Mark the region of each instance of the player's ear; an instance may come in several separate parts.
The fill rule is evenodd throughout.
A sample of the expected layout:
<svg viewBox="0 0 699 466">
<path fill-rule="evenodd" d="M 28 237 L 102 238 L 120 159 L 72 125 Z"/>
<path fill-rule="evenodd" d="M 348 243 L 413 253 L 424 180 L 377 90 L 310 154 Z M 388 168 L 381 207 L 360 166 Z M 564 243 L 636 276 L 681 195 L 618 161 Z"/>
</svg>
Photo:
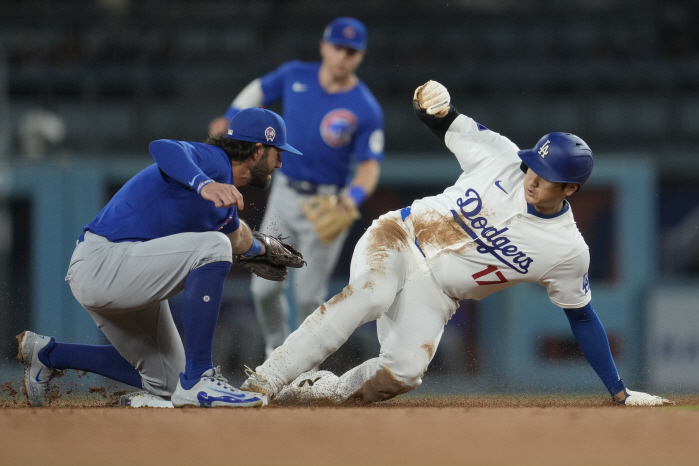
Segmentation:
<svg viewBox="0 0 699 466">
<path fill-rule="evenodd" d="M 264 153 L 264 149 L 265 149 L 263 144 L 259 142 L 255 144 L 255 152 L 253 153 L 253 157 L 252 157 L 254 162 L 258 162 L 261 158 Z"/>
<path fill-rule="evenodd" d="M 566 197 L 571 195 L 576 192 L 579 191 L 579 187 L 580 188 L 578 184 L 568 183 L 567 183 L 564 188 L 565 193 Z"/>
</svg>

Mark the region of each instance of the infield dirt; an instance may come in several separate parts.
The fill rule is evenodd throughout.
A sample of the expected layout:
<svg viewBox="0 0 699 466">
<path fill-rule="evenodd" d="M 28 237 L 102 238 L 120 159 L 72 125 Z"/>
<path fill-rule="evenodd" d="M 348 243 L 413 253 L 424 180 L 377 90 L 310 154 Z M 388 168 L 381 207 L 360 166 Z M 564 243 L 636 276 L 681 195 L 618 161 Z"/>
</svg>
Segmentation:
<svg viewBox="0 0 699 466">
<path fill-rule="evenodd" d="M 19 394 L 0 400 L 3 434 L 0 438 L 0 464 L 103 465 L 139 464 L 166 465 L 208 463 L 232 464 L 335 465 L 366 464 L 373 465 L 454 464 L 499 465 L 695 465 L 699 463 L 699 396 L 674 397 L 677 406 L 658 408 L 628 408 L 611 406 L 606 397 L 511 396 L 477 397 L 404 397 L 367 407 L 339 408 L 288 408 L 271 406 L 261 409 L 194 409 L 118 408 L 110 397 L 60 397 L 48 408 L 27 408 Z"/>
</svg>

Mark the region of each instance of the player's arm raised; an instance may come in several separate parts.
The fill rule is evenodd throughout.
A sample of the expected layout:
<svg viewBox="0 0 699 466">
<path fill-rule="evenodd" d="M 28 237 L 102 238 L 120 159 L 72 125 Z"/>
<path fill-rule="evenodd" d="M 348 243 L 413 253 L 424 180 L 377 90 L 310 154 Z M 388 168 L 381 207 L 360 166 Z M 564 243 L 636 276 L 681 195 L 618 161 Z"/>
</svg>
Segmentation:
<svg viewBox="0 0 699 466">
<path fill-rule="evenodd" d="M 413 107 L 417 116 L 440 140 L 444 141 L 444 137 L 447 131 L 459 113 L 450 103 L 450 95 L 446 87 L 435 81 L 430 80 L 426 83 L 416 88 L 413 97 Z"/>
<path fill-rule="evenodd" d="M 446 88 L 441 84 L 435 81 L 429 81 L 416 89 L 413 98 L 413 107 L 417 117 L 423 123 L 454 153 L 464 171 L 476 169 L 479 165 L 488 164 L 492 160 L 493 156 L 498 157 L 505 154 L 511 158 L 513 164 L 521 164 L 516 155 L 518 148 L 510 140 L 478 123 L 468 116 L 460 114 L 456 108 L 450 104 L 450 95 Z"/>
</svg>

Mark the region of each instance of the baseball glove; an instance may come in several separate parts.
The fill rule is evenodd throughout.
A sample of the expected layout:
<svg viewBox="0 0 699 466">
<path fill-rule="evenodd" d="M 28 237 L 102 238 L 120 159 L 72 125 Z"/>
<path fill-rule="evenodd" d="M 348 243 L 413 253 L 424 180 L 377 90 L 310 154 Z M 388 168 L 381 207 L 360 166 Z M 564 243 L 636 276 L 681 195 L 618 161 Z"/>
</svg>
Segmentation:
<svg viewBox="0 0 699 466">
<path fill-rule="evenodd" d="M 350 202 L 344 202 L 342 196 L 332 195 L 318 195 L 310 198 L 303 203 L 301 207 L 304 214 L 313 225 L 314 229 L 320 238 L 325 244 L 329 244 L 343 231 L 350 226 L 360 215 L 354 203 Z"/>
<path fill-rule="evenodd" d="M 269 280 L 280 281 L 284 280 L 288 274 L 287 267 L 299 268 L 307 263 L 303 260 L 303 255 L 292 246 L 284 242 L 282 236 L 275 237 L 255 231 L 252 236 L 265 246 L 266 254 L 258 255 L 252 258 L 246 258 L 240 255 L 235 256 L 235 262 L 239 264 L 256 275 Z"/>
</svg>

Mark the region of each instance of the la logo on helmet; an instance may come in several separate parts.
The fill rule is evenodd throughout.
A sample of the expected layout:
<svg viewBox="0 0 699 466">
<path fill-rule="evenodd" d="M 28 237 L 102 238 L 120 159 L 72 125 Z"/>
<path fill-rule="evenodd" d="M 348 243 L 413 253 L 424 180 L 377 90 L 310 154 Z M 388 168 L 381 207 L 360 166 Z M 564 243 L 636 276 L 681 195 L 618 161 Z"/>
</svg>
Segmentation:
<svg viewBox="0 0 699 466">
<path fill-rule="evenodd" d="M 273 142 L 276 134 L 276 133 L 274 129 L 275 128 L 269 127 L 265 130 L 265 136 L 267 141 L 272 142 Z"/>
<path fill-rule="evenodd" d="M 545 158 L 548 154 L 550 142 L 550 140 L 547 140 L 538 151 L 539 155 L 543 158 Z"/>
</svg>

